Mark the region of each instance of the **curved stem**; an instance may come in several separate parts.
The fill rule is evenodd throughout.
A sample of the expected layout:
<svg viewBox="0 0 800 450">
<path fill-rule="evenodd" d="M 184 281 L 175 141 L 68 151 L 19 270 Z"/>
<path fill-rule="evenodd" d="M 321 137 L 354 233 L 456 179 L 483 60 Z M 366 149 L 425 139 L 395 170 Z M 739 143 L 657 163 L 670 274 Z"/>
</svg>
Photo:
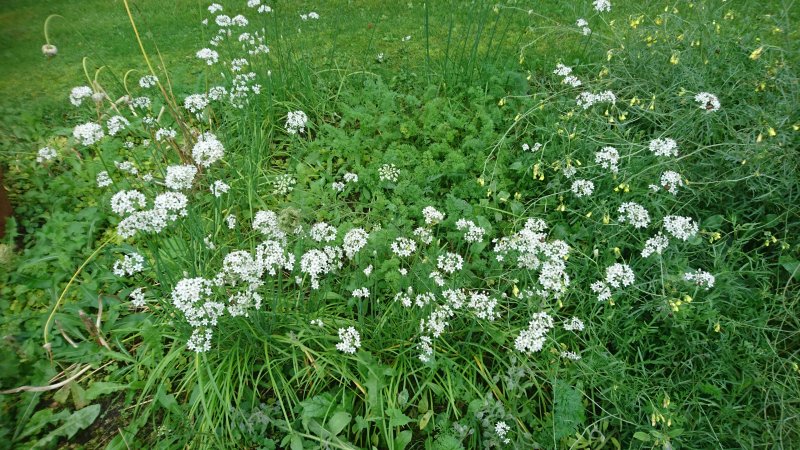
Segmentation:
<svg viewBox="0 0 800 450">
<path fill-rule="evenodd" d="M 48 16 L 44 24 L 44 32 L 46 44 L 50 45 L 50 42 L 48 32 L 48 25 L 51 19 L 55 17 L 62 18 L 64 18 L 62 16 L 55 14 Z"/>
</svg>

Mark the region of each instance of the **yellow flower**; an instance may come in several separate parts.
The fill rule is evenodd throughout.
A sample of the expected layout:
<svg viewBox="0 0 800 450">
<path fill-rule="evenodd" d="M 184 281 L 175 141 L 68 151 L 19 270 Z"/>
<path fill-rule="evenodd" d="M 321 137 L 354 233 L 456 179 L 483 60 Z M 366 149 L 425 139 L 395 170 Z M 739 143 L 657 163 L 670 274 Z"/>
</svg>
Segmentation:
<svg viewBox="0 0 800 450">
<path fill-rule="evenodd" d="M 674 65 L 676 65 L 679 63 L 680 59 L 679 53 L 675 51 L 674 51 L 671 56 L 670 59 L 670 63 Z"/>
<path fill-rule="evenodd" d="M 714 326 L 714 331 L 718 333 L 722 332 L 721 331 L 721 327 L 719 322 L 717 322 Z"/>
<path fill-rule="evenodd" d="M 751 53 L 749 57 L 752 60 L 756 60 L 760 58 L 763 51 L 764 46 L 762 46 L 756 49 L 752 52 Z"/>
</svg>

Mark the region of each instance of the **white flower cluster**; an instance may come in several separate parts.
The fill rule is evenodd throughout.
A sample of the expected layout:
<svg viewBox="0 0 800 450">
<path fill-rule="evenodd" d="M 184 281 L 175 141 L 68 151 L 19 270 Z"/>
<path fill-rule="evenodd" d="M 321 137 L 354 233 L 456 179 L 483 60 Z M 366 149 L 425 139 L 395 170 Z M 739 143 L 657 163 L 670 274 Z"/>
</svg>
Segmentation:
<svg viewBox="0 0 800 450">
<path fill-rule="evenodd" d="M 142 88 L 146 89 L 150 88 L 154 86 L 158 83 L 158 79 L 155 75 L 147 74 L 149 75 L 142 76 L 139 80 L 139 86 Z"/>
<path fill-rule="evenodd" d="M 553 319 L 550 315 L 543 311 L 533 315 L 527 329 L 523 330 L 515 340 L 515 348 L 519 351 L 529 355 L 541 351 L 546 339 L 546 334 L 554 327 Z"/>
<path fill-rule="evenodd" d="M 129 121 L 124 117 L 119 115 L 112 116 L 107 122 L 108 133 L 110 136 L 114 136 L 124 129 L 129 125 Z"/>
<path fill-rule="evenodd" d="M 510 427 L 504 421 L 500 421 L 495 424 L 495 432 L 500 440 L 505 444 L 508 444 L 512 441 L 507 436 L 508 432 L 510 431 Z"/>
<path fill-rule="evenodd" d="M 547 236 L 543 231 L 548 227 L 543 220 L 536 218 L 529 218 L 526 222 L 525 227 L 514 235 L 493 240 L 495 244 L 494 252 L 498 261 L 502 261 L 510 254 L 516 255 L 516 262 L 518 267 L 539 272 L 538 280 L 539 286 L 535 293 L 544 298 L 551 296 L 558 297 L 563 294 L 570 283 L 570 278 L 566 271 L 566 265 L 565 261 L 569 252 L 569 246 L 563 240 L 555 240 L 548 242 Z"/>
<path fill-rule="evenodd" d="M 571 190 L 576 197 L 582 197 L 589 196 L 593 193 L 594 189 L 594 184 L 591 180 L 578 179 L 573 182 L 571 186 Z"/>
<path fill-rule="evenodd" d="M 97 142 L 105 136 L 103 129 L 100 125 L 92 122 L 87 123 L 76 126 L 73 131 L 73 135 L 83 146 L 89 146 Z"/>
<path fill-rule="evenodd" d="M 139 172 L 132 162 L 128 161 L 118 162 L 120 161 L 114 161 L 115 167 L 120 171 L 128 173 L 132 175 L 137 175 Z"/>
<path fill-rule="evenodd" d="M 526 151 L 535 152 L 541 149 L 542 148 L 542 144 L 537 142 L 532 146 L 526 143 L 523 143 L 522 148 L 522 149 L 525 153 Z"/>
<path fill-rule="evenodd" d="M 208 105 L 209 101 L 208 97 L 204 94 L 193 94 L 186 97 L 184 101 L 184 108 L 199 117 L 203 112 Z"/>
<path fill-rule="evenodd" d="M 601 12 L 607 12 L 611 10 L 611 4 L 609 0 L 594 0 L 592 3 L 596 11 Z"/>
<path fill-rule="evenodd" d="M 285 239 L 286 234 L 280 229 L 277 214 L 272 211 L 267 210 L 265 211 L 258 211 L 253 219 L 252 224 L 253 229 L 270 239 L 281 240 Z M 235 216 L 234 218 L 234 224 L 235 222 Z"/>
<path fill-rule="evenodd" d="M 684 273 L 684 279 L 694 283 L 698 286 L 708 290 L 714 286 L 715 282 L 715 277 L 711 274 L 702 270 L 703 269 L 698 269 L 693 272 L 688 272 Z"/>
<path fill-rule="evenodd" d="M 158 143 L 168 139 L 173 140 L 176 138 L 177 134 L 176 130 L 169 128 L 159 128 L 155 134 L 155 139 Z"/>
<path fill-rule="evenodd" d="M 473 243 L 477 243 L 482 241 L 486 231 L 481 227 L 477 226 L 473 221 L 461 218 L 456 223 L 456 228 L 461 231 L 465 231 L 464 237 L 467 242 Z"/>
<path fill-rule="evenodd" d="M 445 273 L 452 274 L 457 271 L 462 269 L 463 265 L 463 258 L 459 255 L 455 253 L 447 252 L 437 258 L 437 267 Z"/>
<path fill-rule="evenodd" d="M 356 289 L 352 292 L 352 296 L 356 298 L 368 298 L 370 294 L 370 292 L 368 288 L 364 287 Z"/>
<path fill-rule="evenodd" d="M 48 146 L 47 146 L 38 150 L 36 161 L 38 163 L 43 163 L 47 161 L 50 161 L 56 158 L 57 154 L 56 150 Z"/>
<path fill-rule="evenodd" d="M 721 106 L 719 99 L 714 95 L 710 93 L 706 92 L 701 92 L 696 94 L 694 98 L 695 101 L 701 105 L 699 106 L 707 111 L 705 112 L 714 112 L 719 110 Z"/>
<path fill-rule="evenodd" d="M 581 92 L 576 98 L 577 105 L 581 107 L 585 110 L 597 103 L 610 103 L 615 106 L 616 100 L 616 96 L 612 91 L 606 90 L 598 94 L 594 94 L 590 92 Z"/>
<path fill-rule="evenodd" d="M 645 244 L 644 248 L 641 253 L 643 258 L 646 258 L 650 256 L 655 253 L 660 255 L 667 248 L 669 244 L 669 239 L 660 232 L 658 234 L 648 239 Z"/>
<path fill-rule="evenodd" d="M 229 191 L 230 187 L 228 184 L 221 180 L 216 180 L 210 187 L 211 193 L 216 197 L 220 197 Z"/>
<path fill-rule="evenodd" d="M 582 35 L 587 36 L 591 34 L 591 30 L 588 25 L 588 21 L 582 18 L 579 18 L 576 22 L 576 26 L 580 28 L 581 28 Z"/>
<path fill-rule="evenodd" d="M 604 301 L 609 299 L 612 295 L 611 288 L 620 289 L 632 285 L 635 280 L 635 276 L 631 268 L 626 264 L 616 263 L 606 269 L 606 276 L 604 281 L 597 281 L 590 286 L 591 290 L 598 295 L 598 301 Z"/>
<path fill-rule="evenodd" d="M 320 19 L 318 13 L 312 11 L 306 14 L 301 14 L 300 16 L 301 20 L 306 21 L 310 19 L 312 20 L 316 20 Z"/>
<path fill-rule="evenodd" d="M 697 223 L 692 219 L 688 217 L 668 215 L 663 218 L 663 227 L 667 232 L 676 238 L 685 241 L 697 234 L 699 227 Z"/>
<path fill-rule="evenodd" d="M 379 179 L 382 181 L 397 182 L 399 178 L 399 172 L 394 164 L 383 164 L 378 170 L 379 175 Z"/>
<path fill-rule="evenodd" d="M 196 53 L 197 58 L 204 60 L 209 67 L 219 61 L 219 54 L 214 50 L 207 48 L 203 48 Z"/>
<path fill-rule="evenodd" d="M 112 184 L 112 181 L 107 171 L 103 171 L 97 174 L 96 180 L 98 187 L 106 187 Z"/>
<path fill-rule="evenodd" d="M 660 179 L 660 187 L 668 192 L 673 195 L 677 195 L 678 192 L 678 188 L 683 187 L 684 183 L 682 177 L 678 172 L 672 171 L 666 171 L 662 173 Z M 650 186 L 655 191 L 659 191 L 659 186 Z"/>
<path fill-rule="evenodd" d="M 600 165 L 603 168 L 609 170 L 613 173 L 617 173 L 619 169 L 618 165 L 619 159 L 619 153 L 616 148 L 609 146 L 603 148 L 595 154 L 595 163 Z"/>
<path fill-rule="evenodd" d="M 138 308 L 143 308 L 145 305 L 145 296 L 144 289 L 140 287 L 132 291 L 129 295 L 130 300 L 133 307 Z"/>
<path fill-rule="evenodd" d="M 300 268 L 301 272 L 309 276 L 311 280 L 311 285 L 312 289 L 319 289 L 319 282 L 320 276 L 330 273 L 343 266 L 341 259 L 343 253 L 340 247 L 325 246 L 322 250 L 314 249 L 308 251 L 301 257 L 300 264 Z"/>
<path fill-rule="evenodd" d="M 492 321 L 499 318 L 499 314 L 496 310 L 498 304 L 497 299 L 489 297 L 487 294 L 480 292 L 471 292 L 469 298 L 467 305 L 469 309 L 471 309 L 475 316 L 480 319 Z"/>
<path fill-rule="evenodd" d="M 416 249 L 416 244 L 413 240 L 403 237 L 398 237 L 391 245 L 392 251 L 398 256 L 403 257 L 407 257 L 413 254 Z"/>
<path fill-rule="evenodd" d="M 432 231 L 426 228 L 418 227 L 413 232 L 414 236 L 423 244 L 428 245 L 432 243 L 434 237 Z"/>
<path fill-rule="evenodd" d="M 426 225 L 434 225 L 444 220 L 445 215 L 432 206 L 428 206 L 423 208 L 422 212 Z"/>
<path fill-rule="evenodd" d="M 87 86 L 79 86 L 72 89 L 70 93 L 70 102 L 76 107 L 82 104 L 83 99 L 88 98 L 92 96 L 93 92 L 91 88 Z"/>
<path fill-rule="evenodd" d="M 344 353 L 355 354 L 357 349 L 361 347 L 360 334 L 354 327 L 345 328 L 339 328 L 338 333 L 340 342 L 336 344 L 336 348 Z"/>
<path fill-rule="evenodd" d="M 308 117 L 303 111 L 297 110 L 299 111 L 293 111 L 288 112 L 287 119 L 285 125 L 288 133 L 291 134 L 304 133 L 308 121 Z"/>
<path fill-rule="evenodd" d="M 583 321 L 576 317 L 572 317 L 572 318 L 564 322 L 563 325 L 564 330 L 568 331 L 572 331 L 579 332 L 585 330 L 585 325 Z"/>
<path fill-rule="evenodd" d="M 309 231 L 309 236 L 317 242 L 330 242 L 336 240 L 337 234 L 337 228 L 324 222 L 320 222 L 313 225 Z"/>
<path fill-rule="evenodd" d="M 363 228 L 351 228 L 345 235 L 343 239 L 343 249 L 345 254 L 348 259 L 352 259 L 358 251 L 360 251 L 367 243 L 368 234 Z M 365 268 L 365 274 L 368 275 Z M 371 265 L 370 270 L 371 272 Z"/>
<path fill-rule="evenodd" d="M 192 156 L 196 164 L 206 168 L 215 162 L 221 159 L 224 155 L 224 147 L 214 134 L 207 132 L 199 136 L 197 141 L 193 147 L 192 152 Z"/>
<path fill-rule="evenodd" d="M 562 84 L 566 84 L 574 87 L 578 87 L 582 85 L 582 81 L 572 74 L 572 68 L 559 63 L 553 73 L 562 77 Z"/>
<path fill-rule="evenodd" d="M 150 98 L 142 96 L 143 97 L 137 97 L 132 99 L 131 102 L 131 106 L 135 108 L 143 109 L 147 109 L 151 106 L 151 102 Z"/>
<path fill-rule="evenodd" d="M 293 191 L 296 180 L 295 178 L 288 174 L 283 174 L 275 177 L 271 182 L 273 189 L 272 191 L 274 195 L 286 195 Z"/>
<path fill-rule="evenodd" d="M 113 211 L 120 216 L 130 213 L 136 212 L 138 210 L 146 207 L 146 196 L 137 190 L 122 190 L 113 195 L 110 202 Z"/>
<path fill-rule="evenodd" d="M 113 272 L 117 277 L 131 276 L 144 270 L 144 257 L 138 253 L 134 252 L 124 256 L 122 260 L 116 261 L 113 266 Z"/>
<path fill-rule="evenodd" d="M 649 146 L 649 150 L 657 156 L 669 156 L 678 157 L 678 147 L 676 141 L 670 138 L 666 138 L 662 139 L 658 138 L 650 141 Z"/>
<path fill-rule="evenodd" d="M 617 210 L 620 214 L 618 221 L 621 223 L 627 223 L 632 225 L 636 228 L 646 228 L 649 224 L 651 220 L 648 211 L 640 204 L 633 202 L 623 202 Z"/>
<path fill-rule="evenodd" d="M 184 194 L 177 192 L 168 192 L 160 194 L 155 198 L 153 209 L 134 212 L 119 223 L 117 227 L 117 233 L 124 239 L 132 237 L 138 232 L 158 233 L 164 229 L 170 222 L 174 222 L 179 217 L 187 216 L 186 208 L 188 201 Z"/>
<path fill-rule="evenodd" d="M 195 176 L 197 172 L 197 168 L 195 166 L 186 164 L 187 165 L 173 165 L 167 167 L 167 173 L 165 179 L 165 185 L 170 189 L 178 191 L 191 188 Z"/>
</svg>

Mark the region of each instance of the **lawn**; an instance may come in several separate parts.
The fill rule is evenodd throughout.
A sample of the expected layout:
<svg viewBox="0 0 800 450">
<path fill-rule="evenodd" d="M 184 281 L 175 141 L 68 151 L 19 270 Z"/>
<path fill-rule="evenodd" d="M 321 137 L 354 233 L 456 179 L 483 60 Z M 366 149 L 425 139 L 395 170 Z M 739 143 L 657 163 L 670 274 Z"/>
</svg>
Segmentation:
<svg viewBox="0 0 800 450">
<path fill-rule="evenodd" d="M 800 241 L 800 87 L 798 81 L 800 8 L 791 2 L 469 1 L 219 1 L 42 1 L 4 1 L 0 7 L 0 112 L 0 170 L 14 210 L 0 243 L 0 448 L 273 448 L 404 449 L 539 448 L 795 448 L 800 440 Z M 57 56 L 42 55 L 45 43 L 57 46 Z"/>
</svg>

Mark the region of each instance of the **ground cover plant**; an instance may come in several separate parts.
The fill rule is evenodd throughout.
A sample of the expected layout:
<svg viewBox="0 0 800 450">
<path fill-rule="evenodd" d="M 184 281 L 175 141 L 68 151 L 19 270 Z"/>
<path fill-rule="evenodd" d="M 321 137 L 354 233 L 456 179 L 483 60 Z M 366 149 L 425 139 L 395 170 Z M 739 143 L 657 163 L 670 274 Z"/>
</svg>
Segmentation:
<svg viewBox="0 0 800 450">
<path fill-rule="evenodd" d="M 4 105 L 2 162 L 15 213 L 3 240 L 0 295 L 4 342 L 0 357 L 0 443 L 7 448 L 506 448 L 790 448 L 799 443 L 798 235 L 798 8 L 790 2 L 482 2 L 184 2 L 170 4 L 124 1 L 100 5 L 78 21 L 71 4 L 8 4 L 8 17 L 26 17 L 45 28 L 45 43 L 13 53 L 17 66 L 2 68 L 4 97 L 30 96 L 30 103 Z"/>
</svg>

